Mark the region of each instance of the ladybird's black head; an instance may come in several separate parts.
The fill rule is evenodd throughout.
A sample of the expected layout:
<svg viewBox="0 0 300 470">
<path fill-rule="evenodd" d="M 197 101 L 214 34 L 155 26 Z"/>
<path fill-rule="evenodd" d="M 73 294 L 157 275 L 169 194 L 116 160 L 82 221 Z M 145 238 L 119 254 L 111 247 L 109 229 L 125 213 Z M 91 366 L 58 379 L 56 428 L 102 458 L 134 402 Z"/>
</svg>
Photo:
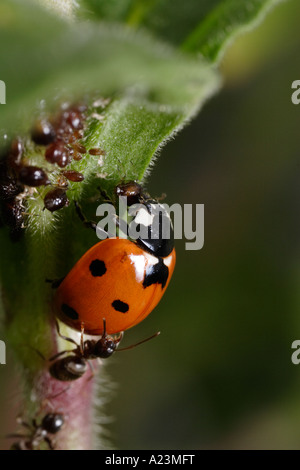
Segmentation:
<svg viewBox="0 0 300 470">
<path fill-rule="evenodd" d="M 48 432 L 49 433 L 54 434 L 58 432 L 62 427 L 64 423 L 64 417 L 62 414 L 58 413 L 48 413 L 43 419 L 41 424 L 42 428 Z"/>
<path fill-rule="evenodd" d="M 147 200 L 142 208 L 138 208 L 133 222 L 132 223 L 136 225 L 140 234 L 137 240 L 137 244 L 154 256 L 163 258 L 168 256 L 172 251 L 174 247 L 174 233 L 171 219 L 169 214 L 163 205 L 154 200 Z"/>
<path fill-rule="evenodd" d="M 139 246 L 151 254 L 157 257 L 166 257 L 171 253 L 174 247 L 174 236 L 172 224 L 169 214 L 163 205 L 153 199 L 145 192 L 140 184 L 135 181 L 131 181 L 116 186 L 115 191 L 116 196 L 126 196 L 129 215 L 134 216 L 132 228 L 140 235 L 136 238 L 133 238 Z"/>
<path fill-rule="evenodd" d="M 58 380 L 63 381 L 72 381 L 77 379 L 83 376 L 87 369 L 87 363 L 85 359 L 79 356 L 74 355 L 70 355 L 62 359 L 57 360 L 50 365 L 49 371 L 52 377 Z"/>
</svg>

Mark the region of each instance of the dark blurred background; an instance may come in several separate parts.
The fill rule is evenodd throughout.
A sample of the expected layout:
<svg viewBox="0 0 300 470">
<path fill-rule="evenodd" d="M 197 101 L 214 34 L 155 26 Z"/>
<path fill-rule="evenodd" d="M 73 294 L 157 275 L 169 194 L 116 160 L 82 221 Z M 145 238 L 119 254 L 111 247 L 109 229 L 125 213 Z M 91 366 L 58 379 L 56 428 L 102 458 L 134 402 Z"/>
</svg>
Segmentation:
<svg viewBox="0 0 300 470">
<path fill-rule="evenodd" d="M 206 104 L 200 115 L 166 147 L 148 180 L 148 188 L 153 196 L 166 192 L 168 203 L 203 203 L 205 207 L 205 245 L 201 251 L 186 251 L 182 240 L 176 243 L 178 258 L 174 276 L 165 296 L 153 313 L 141 324 L 126 333 L 126 343 L 131 344 L 159 329 L 163 332 L 159 338 L 134 350 L 117 354 L 105 369 L 116 384 L 107 412 L 114 420 L 110 427 L 113 444 L 122 449 L 283 448 L 300 448 L 300 368 L 291 363 L 291 343 L 300 337 L 299 177 L 300 169 L 300 107 L 291 103 L 291 83 L 300 77 L 299 59 L 300 47 L 299 25 L 300 19 L 300 3 L 293 0 L 278 6 L 258 29 L 239 38 L 227 52 L 222 62 L 224 85 L 222 91 Z"/>
<path fill-rule="evenodd" d="M 185 251 L 184 241 L 177 240 L 177 267 L 167 293 L 155 311 L 142 323 L 125 334 L 124 346 L 134 343 L 158 330 L 162 332 L 160 337 L 136 349 L 117 354 L 106 363 L 106 371 L 112 382 L 106 395 L 108 402 L 105 406 L 111 442 L 118 449 L 234 449 L 245 448 L 300 449 L 300 368 L 291 363 L 291 343 L 300 337 L 299 175 L 300 165 L 300 107 L 291 103 L 291 83 L 300 77 L 299 59 L 300 47 L 299 25 L 300 19 L 300 5 L 298 0 L 290 0 L 277 7 L 258 29 L 239 38 L 227 52 L 222 62 L 224 85 L 222 91 L 207 103 L 199 116 L 166 147 L 148 180 L 148 189 L 154 197 L 167 192 L 167 203 L 203 203 L 205 207 L 205 245 L 201 251 Z M 7 389 L 3 385 L 7 369 L 0 365 L 1 388 L 0 395 L 2 406 L 7 409 Z"/>
</svg>

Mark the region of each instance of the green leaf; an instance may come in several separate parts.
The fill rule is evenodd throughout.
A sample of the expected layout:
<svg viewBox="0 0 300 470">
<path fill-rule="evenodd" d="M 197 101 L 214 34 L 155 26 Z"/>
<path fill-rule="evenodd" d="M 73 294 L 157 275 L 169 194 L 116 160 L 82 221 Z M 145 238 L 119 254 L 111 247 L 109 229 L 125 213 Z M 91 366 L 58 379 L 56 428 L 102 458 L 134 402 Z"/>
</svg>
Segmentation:
<svg viewBox="0 0 300 470">
<path fill-rule="evenodd" d="M 125 23 L 133 27 L 144 27 L 159 37 L 189 52 L 198 52 L 212 61 L 216 60 L 224 48 L 235 34 L 252 23 L 263 18 L 266 11 L 281 0 L 187 0 L 183 2 L 179 0 L 127 0 L 122 2 L 108 2 L 104 0 L 84 0 L 86 11 L 97 15 L 100 19 Z M 115 8 L 115 3 L 120 5 Z"/>
<path fill-rule="evenodd" d="M 121 101 L 135 103 L 138 110 L 141 103 L 141 119 L 148 107 L 149 113 L 163 116 L 172 115 L 173 128 L 185 119 L 191 116 L 204 100 L 216 90 L 218 83 L 216 73 L 203 62 L 199 63 L 189 56 L 185 56 L 141 33 L 132 32 L 121 26 L 113 28 L 92 23 L 74 24 L 67 24 L 28 2 L 24 3 L 10 0 L 3 0 L 0 6 L 0 40 L 1 78 L 7 85 L 7 104 L 0 107 L 0 127 L 17 132 L 23 131 L 37 111 L 37 104 L 42 101 L 58 103 L 61 98 L 78 96 L 97 91 L 99 95 L 112 96 Z M 173 131 L 168 119 L 164 132 L 152 119 L 153 133 L 158 132 L 156 142 Z M 146 141 L 145 150 L 149 153 Z M 156 150 L 151 144 L 152 153 Z"/>
</svg>

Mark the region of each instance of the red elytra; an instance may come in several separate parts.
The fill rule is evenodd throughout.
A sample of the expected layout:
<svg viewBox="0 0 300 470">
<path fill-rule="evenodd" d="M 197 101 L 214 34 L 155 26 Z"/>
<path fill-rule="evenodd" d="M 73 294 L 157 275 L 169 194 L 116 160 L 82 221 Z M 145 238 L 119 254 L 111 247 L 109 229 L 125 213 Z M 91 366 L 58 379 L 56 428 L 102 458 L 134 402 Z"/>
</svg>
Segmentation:
<svg viewBox="0 0 300 470">
<path fill-rule="evenodd" d="M 114 238 L 108 238 L 91 247 L 79 260 L 57 288 L 54 301 L 56 315 L 65 323 L 74 329 L 80 331 L 83 323 L 85 333 L 93 335 L 103 335 L 103 318 L 106 318 L 106 329 L 108 334 L 114 334 L 128 329 L 140 322 L 155 308 L 164 294 L 174 270 L 176 258 L 175 249 L 166 257 L 157 257 L 150 254 L 128 239 Z"/>
</svg>

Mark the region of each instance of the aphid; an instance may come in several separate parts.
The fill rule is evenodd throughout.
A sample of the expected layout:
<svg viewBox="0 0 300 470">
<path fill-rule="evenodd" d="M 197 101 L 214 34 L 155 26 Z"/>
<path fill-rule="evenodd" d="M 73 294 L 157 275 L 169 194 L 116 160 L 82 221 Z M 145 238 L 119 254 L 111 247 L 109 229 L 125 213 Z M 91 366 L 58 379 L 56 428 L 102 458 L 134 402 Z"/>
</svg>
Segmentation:
<svg viewBox="0 0 300 470">
<path fill-rule="evenodd" d="M 44 204 L 45 208 L 51 212 L 57 211 L 58 210 L 64 207 L 69 205 L 69 201 L 65 190 L 60 188 L 56 188 L 48 192 L 44 198 Z"/>
<path fill-rule="evenodd" d="M 24 215 L 25 209 L 22 204 L 21 201 L 13 198 L 13 199 L 3 201 L 1 207 L 1 215 L 3 223 L 10 228 L 10 237 L 12 241 L 18 241 L 23 233 L 24 224 Z"/>
<path fill-rule="evenodd" d="M 23 154 L 24 150 L 24 146 L 22 141 L 18 138 L 17 138 L 12 141 L 8 154 L 7 159 L 7 163 L 9 167 L 10 168 L 14 170 L 18 170 L 22 164 L 21 161 Z"/>
<path fill-rule="evenodd" d="M 67 170 L 62 172 L 63 176 L 69 180 L 69 181 L 76 182 L 80 182 L 84 180 L 84 175 L 81 173 L 74 170 Z"/>
<path fill-rule="evenodd" d="M 62 140 L 58 140 L 51 144 L 50 144 L 46 150 L 45 157 L 47 161 L 54 164 L 55 163 L 62 168 L 66 166 L 70 163 L 71 159 L 70 150 L 65 144 Z"/>
<path fill-rule="evenodd" d="M 60 337 L 65 340 L 75 345 L 75 347 L 72 351 L 66 350 L 59 353 L 50 358 L 51 363 L 49 370 L 51 376 L 60 381 L 73 381 L 83 376 L 90 366 L 93 375 L 93 369 L 91 363 L 88 361 L 95 359 L 105 359 L 109 357 L 117 350 L 118 346 L 124 335 L 124 331 L 120 333 L 115 337 L 106 334 L 106 322 L 103 318 L 103 334 L 99 340 L 84 340 L 84 328 L 81 324 L 81 337 L 80 344 L 78 344 L 71 338 L 61 335 L 58 324 L 57 325 L 57 330 Z M 159 335 L 159 332 L 150 337 L 126 348 L 118 349 L 118 351 L 122 351 L 130 349 L 147 341 Z M 65 354 L 69 354 L 64 358 L 59 358 Z"/>
<path fill-rule="evenodd" d="M 18 175 L 20 182 L 28 186 L 33 187 L 37 187 L 50 184 L 50 182 L 46 173 L 43 169 L 36 166 L 23 166 L 20 170 L 18 174 Z"/>
<path fill-rule="evenodd" d="M 141 185 L 134 181 L 130 181 L 130 182 L 118 185 L 115 189 L 115 193 L 117 197 L 124 196 L 122 197 L 127 197 L 127 205 L 130 206 L 136 203 L 138 203 L 142 202 L 144 193 L 143 189 Z M 146 199 L 149 198 L 148 194 L 146 198 Z"/>
<path fill-rule="evenodd" d="M 77 143 L 73 145 L 72 144 L 73 149 L 78 152 L 82 154 L 83 154 L 87 153 L 87 149 L 81 144 Z"/>
<path fill-rule="evenodd" d="M 101 155 L 105 155 L 106 153 L 105 151 L 99 148 L 93 148 L 89 150 L 89 154 L 92 155 L 97 156 Z"/>
<path fill-rule="evenodd" d="M 8 200 L 13 198 L 19 194 L 24 191 L 24 187 L 9 170 L 8 166 L 6 161 L 2 161 L 0 164 L 0 200 Z"/>
<path fill-rule="evenodd" d="M 34 142 L 39 145 L 47 146 L 48 145 L 54 141 L 56 137 L 56 133 L 54 128 L 50 122 L 44 119 L 41 119 L 36 122 L 31 132 L 31 137 Z"/>
<path fill-rule="evenodd" d="M 16 442 L 11 446 L 11 450 L 39 450 L 41 445 L 43 442 L 47 444 L 50 450 L 54 450 L 55 446 L 53 440 L 53 436 L 59 432 L 62 428 L 64 424 L 64 418 L 63 414 L 59 413 L 49 413 L 44 416 L 39 426 L 34 418 L 30 424 L 20 420 L 20 424 L 28 431 L 28 434 L 14 434 L 7 436 L 10 437 L 19 438 L 20 440 Z"/>
</svg>

